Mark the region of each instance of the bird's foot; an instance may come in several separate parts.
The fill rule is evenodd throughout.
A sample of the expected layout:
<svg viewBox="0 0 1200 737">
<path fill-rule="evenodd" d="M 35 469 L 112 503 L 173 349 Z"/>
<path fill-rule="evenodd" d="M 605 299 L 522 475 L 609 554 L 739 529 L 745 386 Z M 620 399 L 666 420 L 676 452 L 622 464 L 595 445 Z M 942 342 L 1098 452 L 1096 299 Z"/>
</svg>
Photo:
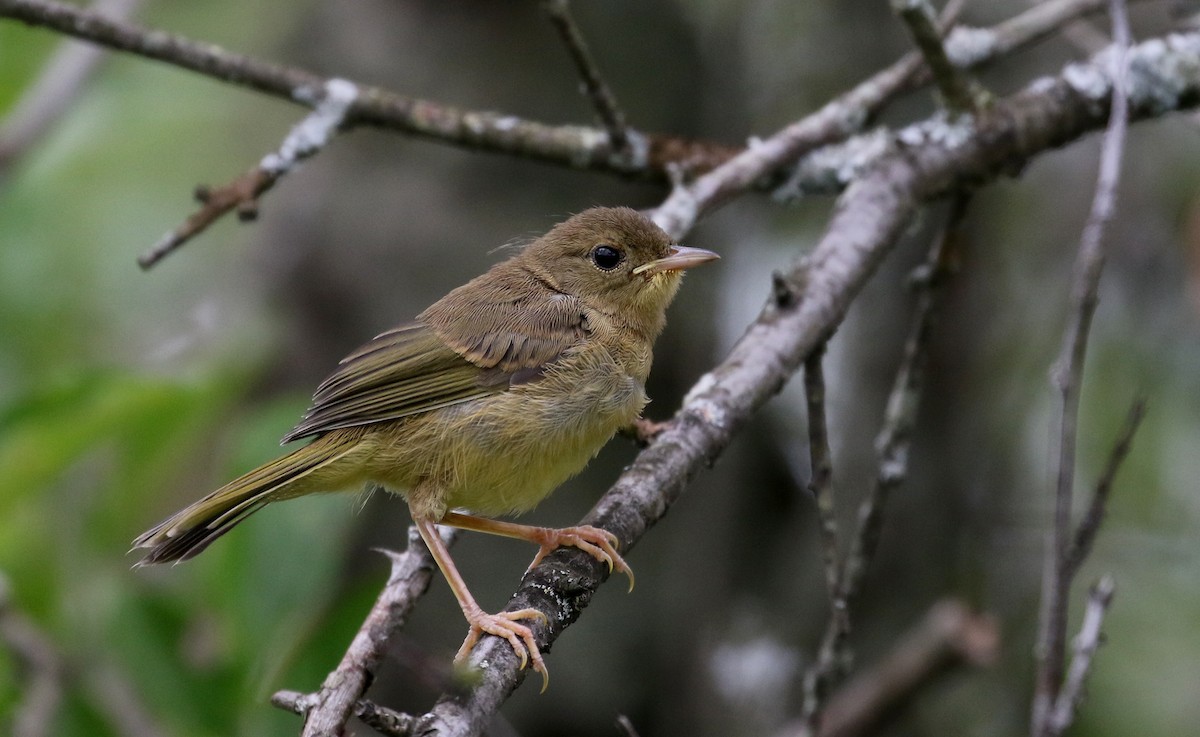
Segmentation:
<svg viewBox="0 0 1200 737">
<path fill-rule="evenodd" d="M 488 614 L 480 610 L 465 614 L 470 627 L 468 634 L 454 659 L 456 665 L 464 664 L 470 652 L 483 634 L 491 634 L 506 640 L 520 659 L 520 668 L 524 669 L 531 661 L 535 671 L 541 674 L 543 680 L 542 693 L 547 689 L 549 681 L 548 672 L 531 629 L 517 620 L 526 619 L 537 619 L 546 624 L 547 616 L 537 609 L 528 608 L 515 611 L 503 611 L 496 614 Z"/>
<path fill-rule="evenodd" d="M 670 420 L 659 422 L 642 417 L 638 417 L 632 424 L 621 431 L 625 435 L 629 435 L 640 447 L 647 447 L 665 430 L 671 425 Z"/>
<path fill-rule="evenodd" d="M 610 572 L 616 571 L 627 575 L 629 579 L 629 591 L 633 590 L 635 581 L 633 572 L 617 551 L 619 540 L 612 532 L 589 525 L 556 529 L 552 528 L 537 528 L 533 541 L 539 544 L 539 550 L 526 572 L 532 569 L 549 553 L 559 547 L 568 546 L 577 548 L 591 555 L 598 560 L 606 564 Z"/>
</svg>

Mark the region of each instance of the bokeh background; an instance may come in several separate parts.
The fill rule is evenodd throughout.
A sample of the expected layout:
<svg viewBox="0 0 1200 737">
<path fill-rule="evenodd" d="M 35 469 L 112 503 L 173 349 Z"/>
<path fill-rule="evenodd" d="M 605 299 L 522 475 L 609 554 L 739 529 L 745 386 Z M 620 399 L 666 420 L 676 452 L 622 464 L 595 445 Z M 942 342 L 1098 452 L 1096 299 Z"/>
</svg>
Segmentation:
<svg viewBox="0 0 1200 737">
<path fill-rule="evenodd" d="M 278 452 L 277 441 L 305 409 L 309 392 L 341 355 L 494 263 L 498 246 L 531 238 L 568 214 L 596 204 L 656 205 L 664 188 L 361 129 L 343 137 L 265 197 L 257 224 L 224 221 L 148 274 L 134 258 L 188 213 L 195 184 L 225 182 L 275 147 L 303 110 L 141 58 L 114 56 L 40 143 L 0 171 L 0 570 L 4 615 L 36 626 L 61 661 L 62 702 L 42 735 L 295 735 L 300 720 L 266 704 L 275 689 L 313 690 L 338 660 L 387 575 L 386 559 L 371 548 L 402 546 L 407 512 L 398 499 L 343 496 L 297 500 L 260 512 L 192 563 L 131 571 L 128 541 L 167 514 Z M 939 317 L 908 482 L 888 506 L 882 546 L 853 619 L 856 664 L 874 663 L 941 598 L 955 597 L 998 618 L 1003 644 L 992 668 L 960 670 L 925 689 L 892 717 L 882 734 L 1010 735 L 1026 730 L 1041 561 L 1053 476 L 1055 399 L 1047 376 L 1064 327 L 1071 260 L 1092 194 L 1098 145 L 1095 137 L 1037 159 L 1019 177 L 984 188 L 970 205 L 962 263 Z M 551 691 L 523 686 L 505 707 L 495 735 L 612 735 L 621 713 L 644 735 L 770 735 L 798 711 L 801 675 L 825 626 L 825 601 L 807 467 L 802 400 L 793 381 L 628 557 L 640 581 L 632 595 L 607 585 L 550 654 Z M 1120 475 L 1104 532 L 1077 585 L 1072 630 L 1087 583 L 1111 571 L 1119 588 L 1076 735 L 1189 735 L 1200 718 L 1200 199 L 1200 127 L 1190 115 L 1133 126 L 1083 392 L 1080 491 L 1094 482 L 1132 396 L 1146 393 L 1151 410 Z M 736 144 L 774 131 L 908 50 L 885 2 L 734 0 L 645 3 L 575 3 L 577 17 L 633 126 Z M 152 0 L 140 8 L 138 21 L 226 47 L 466 108 L 500 110 L 550 122 L 592 121 L 563 47 L 534 2 Z M 688 243 L 720 251 L 724 260 L 689 276 L 658 348 L 648 415 L 666 417 L 696 377 L 722 357 L 763 304 L 773 269 L 783 268 L 821 236 L 831 199 L 787 208 L 751 195 L 700 223 Z M 873 445 L 913 300 L 904 283 L 943 215 L 933 206 L 874 277 L 833 341 L 826 373 L 838 500 L 846 524 L 875 470 Z M 434 581 L 370 694 L 393 707 L 421 712 L 433 702 L 465 627 L 444 582 Z M 485 608 L 504 603 L 533 552 L 516 542 L 465 535 L 454 555 Z M 59 42 L 52 34 L 0 21 L 0 114 L 22 94 Z M 557 526 L 577 521 L 636 451 L 621 440 L 527 519 Z M 982 80 L 1001 95 L 1085 52 L 1057 37 L 988 69 Z M 25 663 L 0 647 L 0 725 L 11 719 L 31 683 Z M 1009 1 L 967 3 L 966 22 L 989 24 L 1028 6 Z M 1149 2 L 1134 9 L 1137 34 L 1160 32 L 1172 4 Z M 908 121 L 934 110 L 928 91 L 895 103 L 884 122 Z"/>
</svg>

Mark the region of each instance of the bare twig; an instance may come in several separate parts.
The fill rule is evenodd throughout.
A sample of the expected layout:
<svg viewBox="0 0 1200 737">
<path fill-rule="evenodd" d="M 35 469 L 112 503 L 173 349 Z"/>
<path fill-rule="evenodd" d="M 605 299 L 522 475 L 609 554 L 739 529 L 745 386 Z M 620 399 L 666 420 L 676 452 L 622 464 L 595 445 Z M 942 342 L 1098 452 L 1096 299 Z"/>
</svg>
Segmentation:
<svg viewBox="0 0 1200 737">
<path fill-rule="evenodd" d="M 625 151 L 629 146 L 629 135 L 625 118 L 611 90 L 604 81 L 582 35 L 569 11 L 568 0 L 543 0 L 543 8 L 562 38 L 583 81 L 583 89 L 608 133 L 614 151 Z"/>
<path fill-rule="evenodd" d="M 1106 512 L 1107 503 L 1115 477 L 1130 449 L 1133 438 L 1145 414 L 1146 400 L 1140 396 L 1131 405 L 1125 421 L 1110 451 L 1105 468 L 1096 484 L 1091 501 L 1085 514 L 1077 526 L 1071 546 L 1066 555 L 1066 565 L 1068 576 L 1073 577 L 1089 554 Z"/>
<path fill-rule="evenodd" d="M 954 196 L 946 225 L 934 242 L 925 263 L 919 268 L 913 282 L 919 292 L 909 334 L 889 399 L 883 427 L 876 442 L 880 463 L 876 481 L 860 508 L 857 527 L 845 559 L 834 563 L 831 598 L 833 609 L 813 666 L 806 671 L 800 721 L 808 726 L 808 734 L 816 734 L 825 692 L 837 676 L 844 657 L 845 642 L 850 630 L 849 611 L 878 543 L 884 505 L 889 494 L 906 477 L 909 442 L 921 391 L 925 358 L 936 298 L 953 260 L 949 255 L 966 208 L 968 195 Z M 814 485 L 817 477 L 817 449 L 814 445 Z M 809 391 L 810 424 L 813 413 L 813 392 Z M 816 408 L 823 432 L 823 410 L 819 404 Z M 811 356 L 805 364 L 807 388 Z"/>
<path fill-rule="evenodd" d="M 956 247 L 970 195 L 958 194 L 952 199 L 945 226 L 932 245 L 927 259 L 914 274 L 913 282 L 917 289 L 917 300 L 902 358 L 887 403 L 884 422 L 875 443 L 880 465 L 874 484 L 859 508 L 857 529 L 845 562 L 841 583 L 843 596 L 850 601 L 856 597 L 863 577 L 878 545 L 882 523 L 882 513 L 890 493 L 906 478 L 912 429 L 915 424 L 923 383 L 928 344 L 935 309 L 940 291 L 956 260 Z"/>
<path fill-rule="evenodd" d="M 1115 592 L 1115 582 L 1111 576 L 1105 575 L 1090 589 L 1082 623 L 1074 644 L 1074 655 L 1062 689 L 1050 714 L 1048 734 L 1061 735 L 1073 722 L 1084 695 L 1084 688 L 1095 654 L 1103 641 L 1102 624 Z"/>
<path fill-rule="evenodd" d="M 823 342 L 804 361 L 804 382 L 808 419 L 809 450 L 811 461 L 812 475 L 809 487 L 816 504 L 825 574 L 830 604 L 830 618 L 826 636 L 819 649 L 814 665 L 806 670 L 803 681 L 804 693 L 804 710 L 802 718 L 812 727 L 828 685 L 837 672 L 843 643 L 850 630 L 849 614 L 840 583 L 840 557 L 833 485 L 832 464 L 825 413 L 825 385 L 822 365 L 825 352 Z"/>
<path fill-rule="evenodd" d="M 381 734 L 391 737 L 408 737 L 413 734 L 413 729 L 417 721 L 415 717 L 379 705 L 365 699 L 357 699 L 352 706 L 350 713 Z M 271 702 L 276 707 L 303 716 L 312 708 L 313 694 L 304 694 L 295 691 L 283 690 L 272 695 Z"/>
<path fill-rule="evenodd" d="M 64 41 L 5 118 L 0 129 L 0 178 L 10 169 L 14 161 L 41 140 L 78 97 L 80 91 L 105 57 L 103 51 L 93 46 Z M 140 5 L 142 0 L 97 0 L 89 8 L 89 12 L 117 19 L 129 17 Z"/>
<path fill-rule="evenodd" d="M 27 678 L 27 684 L 20 702 L 12 715 L 11 730 L 12 737 L 45 737 L 51 734 L 63 695 L 64 665 L 56 647 L 34 622 L 12 607 L 8 580 L 0 575 L 0 640 L 21 664 Z"/>
<path fill-rule="evenodd" d="M 825 386 L 822 366 L 825 350 L 822 344 L 805 360 L 804 383 L 808 414 L 809 448 L 812 472 L 809 489 L 813 496 L 817 509 L 823 558 L 827 585 L 832 609 L 831 616 L 844 620 L 844 607 L 838 591 L 839 545 L 833 492 L 832 463 L 825 414 Z"/>
<path fill-rule="evenodd" d="M 891 0 L 893 11 L 900 17 L 924 59 L 947 107 L 954 112 L 972 112 L 980 106 L 987 96 L 980 85 L 952 62 L 943 43 L 943 34 L 937 25 L 933 8 L 928 0 Z"/>
<path fill-rule="evenodd" d="M 387 583 L 337 668 L 328 675 L 318 692 L 293 699 L 281 692 L 273 699 L 273 703 L 305 715 L 304 737 L 335 737 L 341 734 L 345 724 L 355 710 L 385 653 L 388 640 L 403 624 L 416 601 L 428 587 L 435 566 L 415 527 L 410 527 L 408 534 L 408 548 L 402 553 L 385 552 L 392 561 L 392 569 Z"/>
<path fill-rule="evenodd" d="M 186 219 L 180 226 L 166 234 L 137 260 L 142 269 L 149 269 L 186 242 L 203 231 L 222 216 L 236 209 L 241 220 L 248 221 L 257 218 L 258 198 L 303 161 L 321 151 L 344 123 L 347 112 L 359 95 L 359 90 L 353 83 L 339 79 L 330 79 L 325 84 L 321 99 L 314 111 L 290 131 L 278 151 L 267 155 L 255 166 L 227 184 L 216 188 L 198 187 L 195 196 L 203 206 Z"/>
<path fill-rule="evenodd" d="M 1110 114 L 1102 148 L 1098 179 L 1091 209 L 1082 234 L 1073 277 L 1071 298 L 1072 306 L 1060 354 L 1052 373 L 1052 379 L 1061 396 L 1058 472 L 1053 521 L 1045 556 L 1037 655 L 1037 669 L 1030 730 L 1035 737 L 1051 735 L 1051 713 L 1062 684 L 1069 596 L 1074 570 L 1069 561 L 1072 530 L 1072 511 L 1079 398 L 1090 325 L 1098 299 L 1098 290 L 1105 259 L 1103 239 L 1105 228 L 1113 213 L 1128 120 L 1127 65 L 1131 37 L 1124 0 L 1112 0 L 1110 10 L 1113 28 L 1114 45 L 1108 61 L 1112 78 Z"/>
</svg>

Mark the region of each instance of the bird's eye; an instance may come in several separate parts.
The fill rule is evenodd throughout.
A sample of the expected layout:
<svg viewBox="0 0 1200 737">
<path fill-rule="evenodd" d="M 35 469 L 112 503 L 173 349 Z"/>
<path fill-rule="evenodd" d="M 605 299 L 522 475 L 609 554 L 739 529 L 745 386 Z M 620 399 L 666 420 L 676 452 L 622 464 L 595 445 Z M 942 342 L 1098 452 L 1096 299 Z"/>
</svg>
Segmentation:
<svg viewBox="0 0 1200 737">
<path fill-rule="evenodd" d="M 594 247 L 591 253 L 591 258 L 594 264 L 599 268 L 606 271 L 610 271 L 618 266 L 623 259 L 623 255 L 621 251 L 607 244 L 602 244 Z"/>
</svg>

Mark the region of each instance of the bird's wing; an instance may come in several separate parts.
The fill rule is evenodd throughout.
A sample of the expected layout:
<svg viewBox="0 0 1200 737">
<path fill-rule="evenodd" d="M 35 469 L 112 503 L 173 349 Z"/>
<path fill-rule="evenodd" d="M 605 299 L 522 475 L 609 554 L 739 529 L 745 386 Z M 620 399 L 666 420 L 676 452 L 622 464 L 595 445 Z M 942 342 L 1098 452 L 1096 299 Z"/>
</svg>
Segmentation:
<svg viewBox="0 0 1200 737">
<path fill-rule="evenodd" d="M 541 319 L 517 318 L 521 305 L 505 305 L 481 312 L 468 311 L 456 319 L 440 319 L 432 307 L 418 322 L 406 324 L 379 335 L 343 359 L 336 370 L 320 384 L 302 421 L 282 439 L 284 443 L 336 429 L 394 420 L 505 391 L 515 385 L 538 379 L 544 369 L 583 337 L 583 315 L 575 306 L 538 311 Z"/>
</svg>

